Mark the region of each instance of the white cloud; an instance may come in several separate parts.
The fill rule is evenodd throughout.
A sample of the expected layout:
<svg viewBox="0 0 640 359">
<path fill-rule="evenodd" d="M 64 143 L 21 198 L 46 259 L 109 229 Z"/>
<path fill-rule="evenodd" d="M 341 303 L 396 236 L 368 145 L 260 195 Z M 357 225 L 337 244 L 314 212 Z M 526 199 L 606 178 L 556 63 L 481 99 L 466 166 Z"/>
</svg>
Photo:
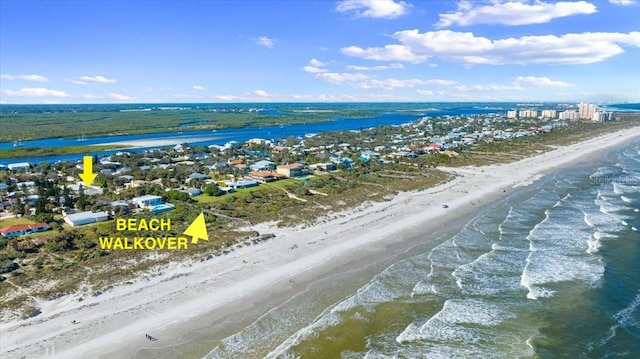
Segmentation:
<svg viewBox="0 0 640 359">
<path fill-rule="evenodd" d="M 110 79 L 100 75 L 96 75 L 98 76 L 82 76 L 71 81 L 75 84 L 82 85 L 84 85 L 92 83 L 101 84 L 108 84 L 115 83 L 118 81 L 114 79 Z"/>
<path fill-rule="evenodd" d="M 262 97 L 267 97 L 274 96 L 263 90 L 259 89 L 253 91 L 252 94 Z"/>
<path fill-rule="evenodd" d="M 477 6 L 477 3 L 473 3 L 466 0 L 463 0 L 458 3 L 458 7 L 457 11 L 439 15 L 440 19 L 435 27 L 447 27 L 452 25 L 465 26 L 477 24 L 490 24 L 521 25 L 546 23 L 555 18 L 581 14 L 591 14 L 596 12 L 596 6 L 585 1 L 562 1 L 554 3 L 549 3 L 539 0 L 529 5 L 526 1 L 510 1 L 504 2 L 498 1 L 494 1 L 489 5 Z"/>
<path fill-rule="evenodd" d="M 319 73 L 314 76 L 317 78 L 322 79 L 332 83 L 339 84 L 345 82 L 352 82 L 365 80 L 369 77 L 360 73 L 342 73 L 326 72 L 324 73 Z"/>
<path fill-rule="evenodd" d="M 637 1 L 635 0 L 609 0 L 609 4 L 610 3 L 617 5 L 621 5 L 626 6 L 634 4 Z"/>
<path fill-rule="evenodd" d="M 434 85 L 447 86 L 451 86 L 456 84 L 459 82 L 452 80 L 436 79 L 433 79 L 425 81 L 425 84 Z"/>
<path fill-rule="evenodd" d="M 268 36 L 264 36 L 256 38 L 254 40 L 256 44 L 269 48 L 271 48 L 275 45 L 276 39 L 267 37 Z"/>
<path fill-rule="evenodd" d="M 392 63 L 394 64 L 386 65 L 375 66 L 369 67 L 365 66 L 351 65 L 346 66 L 347 69 L 358 71 L 375 71 L 384 70 L 399 69 L 403 69 L 404 65 L 400 63 Z"/>
<path fill-rule="evenodd" d="M 32 74 L 19 75 L 1 74 L 0 78 L 8 80 L 22 80 L 40 82 L 48 82 L 49 80 L 45 77 L 40 75 Z"/>
<path fill-rule="evenodd" d="M 202 91 L 206 90 L 206 88 L 202 86 L 197 85 L 193 85 L 192 88 L 193 90 Z"/>
<path fill-rule="evenodd" d="M 599 62 L 624 52 L 622 45 L 640 47 L 640 32 L 618 33 L 597 32 L 593 33 L 570 33 L 559 36 L 553 35 L 525 36 L 518 38 L 511 38 L 492 40 L 486 37 L 476 36 L 470 32 L 456 32 L 449 30 L 444 30 L 421 33 L 416 29 L 396 32 L 392 36 L 401 43 L 380 47 L 362 48 L 354 46 L 343 48 L 342 52 L 346 55 L 380 61 L 397 61 L 422 62 L 431 57 L 437 56 L 444 59 L 465 64 L 489 64 L 493 65 L 512 64 L 585 64 Z"/>
<path fill-rule="evenodd" d="M 7 96 L 14 97 L 44 98 L 48 97 L 61 98 L 70 96 L 64 91 L 58 90 L 53 90 L 45 88 L 22 88 L 16 91 L 10 90 L 5 90 L 4 92 Z"/>
<path fill-rule="evenodd" d="M 406 14 L 410 5 L 403 1 L 385 0 L 344 0 L 338 2 L 336 9 L 337 11 L 345 13 L 353 13 L 357 17 L 386 18 L 396 18 L 405 14 Z"/>
<path fill-rule="evenodd" d="M 324 67 L 325 65 L 324 63 L 314 58 L 313 57 L 310 61 L 310 65 L 316 67 Z"/>
<path fill-rule="evenodd" d="M 103 97 L 90 94 L 85 94 L 87 95 L 83 95 L 83 98 L 91 100 L 94 100 L 103 99 Z"/>
<path fill-rule="evenodd" d="M 561 81 L 554 81 L 546 77 L 523 76 L 519 76 L 514 79 L 514 83 L 536 87 L 558 87 L 562 88 L 567 87 L 572 87 L 576 85 Z"/>
<path fill-rule="evenodd" d="M 134 101 L 137 99 L 135 98 L 130 96 L 114 93 L 110 93 L 108 94 L 110 98 L 117 101 L 126 102 Z"/>
<path fill-rule="evenodd" d="M 304 72 L 313 73 L 313 74 L 327 72 L 329 71 L 326 69 L 321 68 L 307 65 L 302 68 Z"/>
<path fill-rule="evenodd" d="M 303 71 L 314 74 L 326 72 L 328 72 L 328 70 L 324 68 L 326 64 L 314 58 L 312 58 L 309 63 L 311 65 L 304 66 L 302 69 Z"/>
<path fill-rule="evenodd" d="M 385 80 L 373 79 L 367 82 L 363 82 L 354 84 L 354 88 L 365 89 L 381 89 L 392 90 L 396 88 L 411 88 L 416 86 L 425 84 L 425 82 L 419 79 L 413 79 L 401 80 L 390 78 Z"/>
<path fill-rule="evenodd" d="M 404 61 L 416 63 L 420 63 L 427 59 L 427 56 L 422 56 L 415 53 L 409 47 L 402 45 L 387 45 L 382 48 L 378 47 L 368 48 L 365 49 L 357 46 L 350 46 L 341 49 L 342 53 L 349 56 L 357 57 L 379 61 Z"/>
<path fill-rule="evenodd" d="M 229 95 L 215 95 L 214 98 L 221 101 L 233 101 L 238 99 L 238 97 L 237 96 Z"/>
<path fill-rule="evenodd" d="M 466 85 L 456 86 L 455 89 L 461 92 L 491 92 L 512 91 L 520 91 L 524 88 L 516 84 L 512 86 L 504 85 L 500 85 L 490 84 L 488 85 L 476 85 L 468 86 Z"/>
<path fill-rule="evenodd" d="M 416 90 L 417 93 L 421 95 L 425 95 L 428 96 L 433 95 L 433 92 L 428 90 L 423 90 L 420 89 Z"/>
</svg>

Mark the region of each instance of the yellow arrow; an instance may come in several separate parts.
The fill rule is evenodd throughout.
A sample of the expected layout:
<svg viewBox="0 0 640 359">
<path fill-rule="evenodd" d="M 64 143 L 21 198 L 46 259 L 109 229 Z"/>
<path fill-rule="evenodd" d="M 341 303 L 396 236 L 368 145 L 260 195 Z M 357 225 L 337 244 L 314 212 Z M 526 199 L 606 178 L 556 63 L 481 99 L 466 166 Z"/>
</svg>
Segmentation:
<svg viewBox="0 0 640 359">
<path fill-rule="evenodd" d="M 207 240 L 208 241 L 209 239 L 203 211 L 199 215 L 191 224 L 185 231 L 184 234 L 192 237 L 191 244 L 197 244 L 199 239 Z"/>
<path fill-rule="evenodd" d="M 93 157 L 91 156 L 84 156 L 83 158 L 83 162 L 84 166 L 83 173 L 79 174 L 79 175 L 83 182 L 87 187 L 91 185 L 97 175 L 97 174 L 93 173 L 92 164 L 93 166 Z"/>
</svg>

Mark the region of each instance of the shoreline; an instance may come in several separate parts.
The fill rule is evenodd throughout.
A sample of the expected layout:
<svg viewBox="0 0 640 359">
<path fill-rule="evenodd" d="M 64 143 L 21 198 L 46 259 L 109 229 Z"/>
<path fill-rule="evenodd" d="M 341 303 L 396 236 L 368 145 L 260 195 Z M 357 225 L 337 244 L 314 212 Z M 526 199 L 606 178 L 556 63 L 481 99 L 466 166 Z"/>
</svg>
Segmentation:
<svg viewBox="0 0 640 359">
<path fill-rule="evenodd" d="M 40 302 L 42 314 L 32 318 L 3 324 L 0 328 L 0 356 L 5 357 L 115 357 L 135 357 L 143 349 L 174 348 L 194 340 L 184 334 L 220 322 L 219 337 L 233 334 L 232 322 L 251 322 L 251 317 L 265 312 L 294 295 L 304 292 L 309 285 L 337 274 L 340 268 L 358 270 L 367 260 L 379 265 L 399 253 L 389 255 L 385 250 L 396 245 L 401 253 L 403 244 L 419 233 L 444 230 L 447 224 L 471 216 L 484 206 L 521 187 L 526 187 L 557 168 L 571 166 L 593 154 L 639 138 L 638 127 L 603 135 L 504 165 L 443 169 L 457 177 L 453 180 L 418 192 L 401 192 L 390 201 L 364 204 L 357 208 L 333 215 L 308 228 L 278 228 L 269 223 L 256 225 L 251 228 L 261 233 L 274 233 L 277 237 L 261 244 L 239 248 L 228 254 L 202 262 L 173 263 L 160 274 L 151 274 L 138 278 L 129 285 L 122 284 L 96 297 L 90 296 L 78 302 L 79 294 L 70 295 L 53 301 Z M 160 339 L 152 342 L 145 339 L 143 333 L 148 333 Z M 386 259 L 377 262 L 370 257 Z M 113 343 L 118 343 L 118 348 L 109 347 Z M 212 342 L 209 351 L 216 346 Z"/>
</svg>

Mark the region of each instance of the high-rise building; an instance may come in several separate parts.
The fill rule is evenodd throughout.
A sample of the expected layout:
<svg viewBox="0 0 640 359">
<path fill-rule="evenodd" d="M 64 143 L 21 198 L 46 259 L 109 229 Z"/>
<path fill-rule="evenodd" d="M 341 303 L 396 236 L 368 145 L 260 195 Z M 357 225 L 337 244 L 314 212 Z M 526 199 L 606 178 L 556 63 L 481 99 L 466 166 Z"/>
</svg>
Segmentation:
<svg viewBox="0 0 640 359">
<path fill-rule="evenodd" d="M 517 116 L 517 111 L 515 110 L 511 110 L 507 112 L 507 118 L 511 119 L 515 119 Z"/>
<path fill-rule="evenodd" d="M 579 119 L 585 119 L 592 120 L 596 111 L 597 111 L 597 107 L 593 104 L 587 103 L 581 103 L 578 105 L 579 111 Z"/>
<path fill-rule="evenodd" d="M 557 116 L 556 110 L 543 110 L 541 115 L 542 115 L 543 118 L 556 118 Z"/>
<path fill-rule="evenodd" d="M 610 121 L 613 117 L 613 113 L 611 112 L 605 112 L 595 111 L 591 119 L 592 121 L 599 122 L 603 122 Z"/>
<path fill-rule="evenodd" d="M 533 118 L 537 117 L 537 111 L 535 110 L 520 110 L 518 114 L 518 117 L 523 118 Z"/>
<path fill-rule="evenodd" d="M 577 112 L 574 110 L 569 110 L 559 113 L 559 119 L 569 120 L 571 121 L 578 120 L 579 116 L 578 112 Z"/>
</svg>

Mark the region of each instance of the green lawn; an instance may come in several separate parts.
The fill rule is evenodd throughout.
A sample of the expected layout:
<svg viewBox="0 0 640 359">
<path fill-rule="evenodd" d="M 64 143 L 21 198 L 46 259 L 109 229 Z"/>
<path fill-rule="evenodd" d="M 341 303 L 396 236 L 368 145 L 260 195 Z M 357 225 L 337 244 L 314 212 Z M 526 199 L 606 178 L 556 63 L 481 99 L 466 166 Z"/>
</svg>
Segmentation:
<svg viewBox="0 0 640 359">
<path fill-rule="evenodd" d="M 20 217 L 16 218 L 15 218 L 14 216 L 7 218 L 1 218 L 0 221 L 0 228 L 16 225 L 23 224 L 32 224 L 37 223 L 27 218 Z"/>
<path fill-rule="evenodd" d="M 232 193 L 219 196 L 211 196 L 204 193 L 194 198 L 200 203 L 211 203 L 223 200 L 229 196 L 233 196 L 245 194 L 263 189 L 264 189 L 264 185 L 260 184 L 262 185 L 247 188 L 239 189 Z"/>
<path fill-rule="evenodd" d="M 257 186 L 248 188 L 239 189 L 232 193 L 219 196 L 210 196 L 206 194 L 202 194 L 194 198 L 198 203 L 212 203 L 220 201 L 231 196 L 241 195 L 260 190 L 265 188 L 282 188 L 299 183 L 300 179 L 290 178 L 285 179 L 272 182 L 265 184 L 261 184 Z M 314 176 L 310 176 L 306 179 L 313 177 Z"/>
</svg>

